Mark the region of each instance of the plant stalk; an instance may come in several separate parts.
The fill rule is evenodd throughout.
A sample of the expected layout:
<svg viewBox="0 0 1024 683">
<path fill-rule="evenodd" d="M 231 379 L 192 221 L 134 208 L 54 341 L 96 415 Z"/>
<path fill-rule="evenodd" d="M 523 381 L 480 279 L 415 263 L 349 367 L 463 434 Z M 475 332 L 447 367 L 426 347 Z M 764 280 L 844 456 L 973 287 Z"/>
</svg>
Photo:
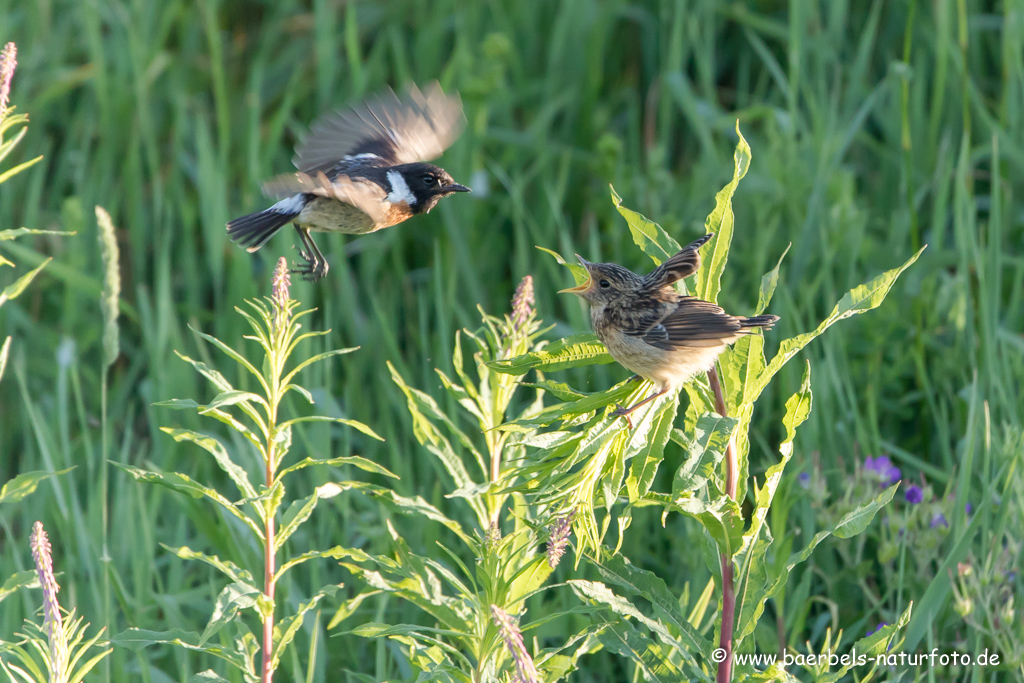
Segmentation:
<svg viewBox="0 0 1024 683">
<path fill-rule="evenodd" d="M 733 637 L 735 614 L 735 592 L 733 567 L 731 557 L 723 551 L 720 555 L 722 582 L 722 612 L 720 642 L 719 647 L 726 654 L 718 666 L 716 683 L 727 683 L 731 682 L 733 650 Z M 738 468 L 737 457 L 734 440 L 731 436 L 725 452 L 726 476 L 726 494 L 735 501 L 737 496 Z M 728 410 L 717 370 L 714 366 L 707 373 L 709 384 L 714 394 L 716 412 L 723 417 L 728 417 Z"/>
<path fill-rule="evenodd" d="M 270 607 L 270 612 L 264 617 L 263 626 L 262 664 L 261 683 L 271 683 L 273 675 L 272 659 L 274 618 L 275 584 L 274 575 L 276 571 L 276 554 L 274 550 L 276 529 L 274 516 L 268 514 L 265 531 L 265 554 L 264 595 Z M 268 489 L 273 485 L 274 470 L 273 459 L 273 447 L 271 447 L 270 454 L 266 463 L 266 478 Z"/>
</svg>

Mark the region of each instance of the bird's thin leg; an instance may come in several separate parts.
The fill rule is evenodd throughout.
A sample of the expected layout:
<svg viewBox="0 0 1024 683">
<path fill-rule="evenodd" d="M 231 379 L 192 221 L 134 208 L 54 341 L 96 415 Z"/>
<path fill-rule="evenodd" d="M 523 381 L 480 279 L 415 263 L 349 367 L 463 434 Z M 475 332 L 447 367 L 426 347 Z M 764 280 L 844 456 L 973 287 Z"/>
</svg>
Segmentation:
<svg viewBox="0 0 1024 683">
<path fill-rule="evenodd" d="M 628 416 L 637 409 L 650 402 L 656 398 L 665 394 L 669 391 L 669 387 L 665 386 L 664 388 L 642 400 L 628 408 L 619 407 L 610 414 L 614 417 L 627 417 L 627 422 L 632 428 L 632 423 Z"/>
<path fill-rule="evenodd" d="M 308 229 L 295 224 L 296 231 L 304 248 L 300 250 L 299 256 L 306 262 L 302 265 L 298 265 L 291 271 L 300 274 L 305 280 L 315 281 L 324 277 L 328 271 L 328 265 L 325 258 L 318 248 L 311 236 Z"/>
</svg>

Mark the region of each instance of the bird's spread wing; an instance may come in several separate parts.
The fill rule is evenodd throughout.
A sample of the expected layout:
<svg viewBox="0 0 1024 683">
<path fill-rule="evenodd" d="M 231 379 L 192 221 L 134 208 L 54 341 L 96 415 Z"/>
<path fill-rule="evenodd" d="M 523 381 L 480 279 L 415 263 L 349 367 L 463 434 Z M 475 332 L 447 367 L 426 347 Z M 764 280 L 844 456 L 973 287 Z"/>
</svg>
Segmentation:
<svg viewBox="0 0 1024 683">
<path fill-rule="evenodd" d="M 652 291 L 659 289 L 691 275 L 699 269 L 701 262 L 699 251 L 700 247 L 713 237 L 715 233 L 710 233 L 696 240 L 662 263 L 644 278 L 645 289 Z"/>
<path fill-rule="evenodd" d="M 327 172 L 344 158 L 365 154 L 375 155 L 386 165 L 410 163 L 434 159 L 453 143 L 461 132 L 465 122 L 460 97 L 446 95 L 435 81 L 422 92 L 413 85 L 402 99 L 390 89 L 357 105 L 322 116 L 312 126 L 308 135 L 297 147 L 293 162 L 299 171 L 312 174 L 318 171 Z"/>
<path fill-rule="evenodd" d="M 666 307 L 649 309 L 648 313 L 635 316 L 629 325 L 625 325 L 625 333 L 639 338 L 652 346 L 665 350 L 671 350 L 683 347 L 697 348 L 712 347 L 731 342 L 739 336 L 748 332 L 741 324 L 740 319 L 730 315 L 717 305 L 694 297 L 682 297 L 679 301 Z"/>
<path fill-rule="evenodd" d="M 365 212 L 378 224 L 384 222 L 386 210 L 386 193 L 380 185 L 371 181 L 345 176 L 339 176 L 331 180 L 323 172 L 319 171 L 311 174 L 301 173 L 280 176 L 265 183 L 262 189 L 266 195 L 276 197 L 286 197 L 299 193 L 306 193 L 335 199 L 354 206 Z"/>
</svg>

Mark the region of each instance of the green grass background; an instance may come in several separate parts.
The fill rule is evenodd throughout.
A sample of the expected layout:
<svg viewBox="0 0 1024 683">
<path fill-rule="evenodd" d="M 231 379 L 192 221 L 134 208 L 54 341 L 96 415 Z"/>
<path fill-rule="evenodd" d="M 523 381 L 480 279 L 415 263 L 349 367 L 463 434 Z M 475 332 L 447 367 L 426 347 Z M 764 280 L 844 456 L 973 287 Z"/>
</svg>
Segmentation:
<svg viewBox="0 0 1024 683">
<path fill-rule="evenodd" d="M 1024 2 L 896 1 L 484 2 L 281 2 L 0 0 L 0 41 L 16 41 L 20 53 L 11 102 L 31 116 L 30 129 L 10 164 L 44 153 L 45 160 L 2 186 L 0 226 L 76 230 L 78 235 L 4 243 L 4 252 L 24 270 L 51 254 L 54 260 L 21 299 L 3 306 L 0 324 L 14 339 L 11 362 L 0 388 L 0 482 L 23 470 L 77 468 L 0 515 L 0 578 L 27 567 L 29 524 L 40 518 L 51 532 L 64 598 L 100 625 L 106 619 L 101 578 L 107 571 L 113 588 L 111 628 L 200 628 L 220 587 L 216 576 L 167 554 L 159 542 L 257 558 L 208 507 L 112 474 L 108 501 L 99 494 L 103 458 L 185 472 L 202 481 L 222 480 L 208 460 L 157 431 L 160 425 L 216 428 L 151 403 L 171 398 L 213 396 L 173 351 L 218 362 L 187 324 L 241 347 L 245 324 L 232 308 L 267 291 L 276 257 L 296 258 L 288 230 L 255 257 L 227 242 L 225 220 L 264 207 L 259 181 L 290 169 L 291 146 L 316 114 L 382 88 L 435 79 L 463 96 L 469 124 L 442 162 L 458 181 L 474 183 L 478 192 L 445 200 L 432 214 L 365 238 L 320 238 L 333 269 L 317 286 L 295 282 L 292 294 L 317 310 L 313 325 L 334 330 L 321 347 L 362 346 L 361 351 L 318 366 L 304 378 L 324 413 L 361 419 L 387 438 L 384 444 L 320 425 L 301 431 L 297 447 L 316 454 L 358 452 L 403 475 L 398 488 L 449 508 L 435 463 L 415 442 L 400 393 L 387 376 L 386 360 L 449 407 L 432 368 L 449 369 L 455 330 L 478 325 L 477 305 L 501 314 L 521 276 L 534 275 L 538 309 L 557 335 L 589 328 L 585 308 L 555 291 L 571 284 L 568 273 L 533 245 L 648 268 L 610 200 L 608 184 L 682 243 L 699 235 L 716 192 L 730 177 L 737 118 L 753 149 L 753 163 L 735 198 L 736 235 L 720 301 L 737 315 L 753 312 L 760 277 L 792 242 L 770 311 L 783 317 L 771 340 L 811 329 L 849 288 L 905 261 L 922 243 L 930 246 L 878 311 L 849 320 L 812 344 L 814 410 L 797 438 L 797 466 L 807 469 L 815 456 L 838 491 L 856 459 L 886 452 L 912 477 L 979 504 L 1000 493 L 967 543 L 979 554 L 1007 528 L 1020 538 L 1024 324 Z M 121 357 L 111 371 L 109 407 L 110 451 L 102 453 L 100 428 L 101 262 L 92 207 L 100 203 L 112 213 L 122 254 Z M 663 530 L 654 512 L 637 515 L 622 551 L 675 586 L 703 586 L 709 572 L 692 551 L 695 526 L 675 518 Z M 356 496 L 341 496 L 322 506 L 292 548 L 362 545 L 386 552 L 382 508 Z M 798 385 L 800 368 L 793 367 L 766 393 L 753 423 L 751 467 L 755 477 L 775 460 L 783 401 Z M 385 644 L 345 637 L 320 644 L 318 676 L 345 667 L 375 675 L 398 675 Z M 146 681 L 178 680 L 213 663 L 181 650 L 115 651 L 111 671 L 135 671 Z M 838 607 L 841 624 L 873 624 L 887 616 L 868 599 L 840 597 L 827 551 L 808 589 Z M 289 578 L 282 591 L 296 605 L 311 585 L 347 579 L 332 563 Z M 790 643 L 819 634 L 826 605 L 785 614 Z M 627 374 L 615 365 L 563 373 L 584 390 L 604 388 Z M 626 665 L 597 654 L 576 681 L 625 680 Z M 36 603 L 29 593 L 0 609 L 0 635 L 9 637 Z M 400 604 L 364 606 L 365 620 L 414 620 Z M 429 552 L 436 528 L 404 519 L 404 529 Z M 534 609 L 573 605 L 573 597 L 555 596 Z M 110 547 L 101 547 L 103 516 L 111 519 Z M 959 539 L 967 521 L 959 514 L 952 531 Z M 301 669 L 289 659 L 283 680 Z"/>
</svg>

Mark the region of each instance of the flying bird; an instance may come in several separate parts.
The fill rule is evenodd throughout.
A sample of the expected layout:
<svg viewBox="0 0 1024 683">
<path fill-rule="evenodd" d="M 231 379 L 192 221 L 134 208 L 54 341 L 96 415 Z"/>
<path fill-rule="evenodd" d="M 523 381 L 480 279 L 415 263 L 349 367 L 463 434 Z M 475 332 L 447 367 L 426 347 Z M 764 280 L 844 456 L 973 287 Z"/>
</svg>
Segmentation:
<svg viewBox="0 0 1024 683">
<path fill-rule="evenodd" d="M 325 277 L 330 267 L 309 233 L 314 232 L 369 233 L 401 223 L 415 215 L 428 212 L 445 196 L 471 190 L 455 182 L 446 170 L 426 162 L 441 155 L 458 137 L 465 123 L 460 97 L 446 95 L 436 82 L 422 92 L 413 85 L 401 99 L 390 89 L 361 103 L 320 117 L 296 148 L 293 162 L 299 172 L 269 180 L 263 187 L 264 194 L 280 199 L 268 209 L 237 218 L 227 223 L 228 236 L 251 252 L 257 251 L 284 226 L 293 222 L 303 248 L 298 252 L 304 263 L 293 271 L 312 281 Z"/>
</svg>

